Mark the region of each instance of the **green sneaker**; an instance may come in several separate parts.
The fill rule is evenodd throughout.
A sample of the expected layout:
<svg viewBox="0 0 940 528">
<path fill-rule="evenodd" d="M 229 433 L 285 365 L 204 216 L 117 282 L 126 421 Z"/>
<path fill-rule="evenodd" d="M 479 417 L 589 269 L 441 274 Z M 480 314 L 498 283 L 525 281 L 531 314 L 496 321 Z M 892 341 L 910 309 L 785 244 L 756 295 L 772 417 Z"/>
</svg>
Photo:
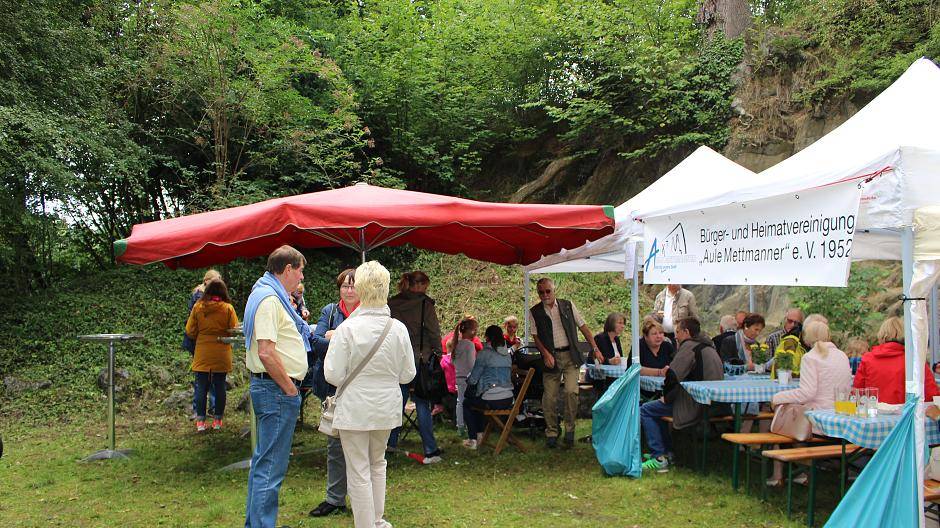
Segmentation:
<svg viewBox="0 0 940 528">
<path fill-rule="evenodd" d="M 643 470 L 651 470 L 655 471 L 659 473 L 664 473 L 669 471 L 669 461 L 663 456 L 651 458 L 642 464 Z"/>
<path fill-rule="evenodd" d="M 650 459 L 654 457 L 649 453 L 643 453 L 642 455 L 642 459 L 645 461 Z"/>
</svg>

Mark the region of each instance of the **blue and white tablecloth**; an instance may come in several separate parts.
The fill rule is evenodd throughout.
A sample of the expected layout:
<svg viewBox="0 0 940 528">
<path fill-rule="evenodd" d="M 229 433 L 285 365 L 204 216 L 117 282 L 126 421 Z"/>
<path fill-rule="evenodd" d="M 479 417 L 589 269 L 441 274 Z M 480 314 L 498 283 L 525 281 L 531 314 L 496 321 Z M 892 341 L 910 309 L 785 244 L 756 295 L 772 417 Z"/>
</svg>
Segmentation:
<svg viewBox="0 0 940 528">
<path fill-rule="evenodd" d="M 715 381 L 704 381 L 682 382 L 682 386 L 686 389 L 695 401 L 702 404 L 709 405 L 713 402 L 736 403 L 746 403 L 769 402 L 777 392 L 798 388 L 800 383 L 781 384 L 764 376 L 752 375 L 748 375 L 730 379 Z"/>
<path fill-rule="evenodd" d="M 610 365 L 604 364 L 600 365 L 594 364 L 586 364 L 588 376 L 593 379 L 616 378 L 622 377 L 625 373 L 628 367 L 625 362 L 620 365 Z"/>
<path fill-rule="evenodd" d="M 661 391 L 664 383 L 665 378 L 660 376 L 640 376 L 640 388 L 645 391 L 652 392 L 656 392 Z"/>
<path fill-rule="evenodd" d="M 854 444 L 871 449 L 877 449 L 887 437 L 901 418 L 901 414 L 881 414 L 873 418 L 865 418 L 838 414 L 831 410 L 806 411 L 806 415 L 819 431 L 826 436 L 842 438 Z M 931 445 L 940 445 L 940 427 L 933 419 L 925 418 L 926 444 Z"/>
</svg>

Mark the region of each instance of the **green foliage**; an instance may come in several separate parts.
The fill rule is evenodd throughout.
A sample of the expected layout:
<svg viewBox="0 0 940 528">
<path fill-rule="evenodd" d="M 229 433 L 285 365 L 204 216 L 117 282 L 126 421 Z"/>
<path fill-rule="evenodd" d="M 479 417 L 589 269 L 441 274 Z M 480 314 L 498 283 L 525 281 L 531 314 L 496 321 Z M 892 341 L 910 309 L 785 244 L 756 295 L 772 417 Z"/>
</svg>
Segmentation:
<svg viewBox="0 0 940 528">
<path fill-rule="evenodd" d="M 668 152 L 704 144 L 719 148 L 727 142 L 729 132 L 727 124 L 734 85 L 731 77 L 741 59 L 742 43 L 721 38 L 703 41 L 692 20 L 695 6 L 692 2 L 675 1 L 671 2 L 650 2 L 610 3 L 598 15 L 588 16 L 579 9 L 559 9 L 553 24 L 567 28 L 562 34 L 579 56 L 563 57 L 569 71 L 571 96 L 557 102 L 545 101 L 545 109 L 552 118 L 569 128 L 563 137 L 589 151 L 600 146 L 613 147 L 628 159 L 653 157 Z"/>
<path fill-rule="evenodd" d="M 809 36 L 815 44 L 814 59 L 811 65 L 813 83 L 801 96 L 807 103 L 816 104 L 830 97 L 851 93 L 875 94 L 889 85 L 915 60 L 923 56 L 940 57 L 940 6 L 933 0 L 820 0 L 802 6 L 794 15 L 790 26 L 804 36 Z"/>
<path fill-rule="evenodd" d="M 807 314 L 818 313 L 825 315 L 829 321 L 831 331 L 841 338 L 840 342 L 850 337 L 869 336 L 883 317 L 864 300 L 871 295 L 884 289 L 886 280 L 891 276 L 890 271 L 882 267 L 862 264 L 854 264 L 850 273 L 847 288 L 797 287 L 790 289 L 790 296 L 793 302 Z"/>
<path fill-rule="evenodd" d="M 795 363 L 795 358 L 793 353 L 788 351 L 780 350 L 775 355 L 775 368 L 779 371 L 792 371 Z"/>
</svg>

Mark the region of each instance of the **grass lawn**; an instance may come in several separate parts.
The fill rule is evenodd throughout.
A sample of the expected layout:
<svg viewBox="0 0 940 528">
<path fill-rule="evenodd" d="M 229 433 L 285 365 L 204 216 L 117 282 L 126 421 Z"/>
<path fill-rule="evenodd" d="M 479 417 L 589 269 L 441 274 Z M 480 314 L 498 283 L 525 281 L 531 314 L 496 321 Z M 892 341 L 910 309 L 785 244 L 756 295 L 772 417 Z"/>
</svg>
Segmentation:
<svg viewBox="0 0 940 528">
<path fill-rule="evenodd" d="M 530 453 L 522 454 L 512 448 L 495 458 L 489 450 L 470 452 L 460 447 L 457 435 L 449 427 L 438 425 L 438 436 L 446 455 L 443 463 L 424 467 L 401 455 L 390 455 L 387 519 L 397 527 L 555 526 L 590 527 L 726 526 L 743 527 L 805 526 L 805 488 L 797 488 L 794 521 L 786 520 L 784 491 L 773 491 L 768 503 L 730 490 L 730 450 L 723 446 L 724 454 L 704 476 L 687 467 L 675 467 L 669 473 L 645 475 L 640 480 L 604 477 L 588 443 L 577 443 L 573 451 L 546 450 L 540 441 L 527 441 Z M 219 472 L 219 468 L 248 456 L 248 440 L 237 433 L 247 423 L 243 413 L 232 413 L 224 431 L 197 435 L 186 417 L 149 413 L 132 418 L 127 410 L 119 415 L 118 447 L 137 449 L 137 455 L 129 461 L 81 463 L 77 460 L 106 445 L 104 421 L 94 417 L 32 427 L 6 423 L 2 429 L 6 452 L 0 462 L 0 527 L 63 527 L 242 526 L 247 471 Z M 295 527 L 353 527 L 351 515 L 312 519 L 306 513 L 324 498 L 325 474 L 324 436 L 306 429 L 295 434 L 295 451 L 281 495 L 280 523 Z M 821 525 L 833 506 L 834 473 L 823 473 L 816 525 Z M 402 446 L 419 450 L 415 433 Z M 579 422 L 579 436 L 590 429 L 589 421 Z M 751 475 L 760 475 L 756 465 Z"/>
</svg>

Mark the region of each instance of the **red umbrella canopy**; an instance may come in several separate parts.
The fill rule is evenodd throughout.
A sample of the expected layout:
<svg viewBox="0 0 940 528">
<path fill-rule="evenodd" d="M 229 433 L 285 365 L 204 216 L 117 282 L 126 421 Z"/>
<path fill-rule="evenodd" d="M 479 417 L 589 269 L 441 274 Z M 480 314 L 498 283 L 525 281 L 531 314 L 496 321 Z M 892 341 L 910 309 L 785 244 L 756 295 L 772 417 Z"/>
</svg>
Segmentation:
<svg viewBox="0 0 940 528">
<path fill-rule="evenodd" d="M 613 209 L 609 206 L 519 204 L 488 203 L 447 196 L 378 187 L 360 183 L 350 187 L 269 200 L 260 203 L 135 225 L 130 237 L 115 242 L 115 252 L 119 262 L 135 264 L 162 262 L 170 268 L 196 268 L 225 263 L 239 257 L 264 256 L 283 244 L 306 248 L 347 247 L 363 252 L 380 246 L 410 244 L 416 247 L 449 254 L 463 253 L 474 259 L 501 264 L 528 264 L 564 248 L 573 248 L 613 232 Z"/>
</svg>

